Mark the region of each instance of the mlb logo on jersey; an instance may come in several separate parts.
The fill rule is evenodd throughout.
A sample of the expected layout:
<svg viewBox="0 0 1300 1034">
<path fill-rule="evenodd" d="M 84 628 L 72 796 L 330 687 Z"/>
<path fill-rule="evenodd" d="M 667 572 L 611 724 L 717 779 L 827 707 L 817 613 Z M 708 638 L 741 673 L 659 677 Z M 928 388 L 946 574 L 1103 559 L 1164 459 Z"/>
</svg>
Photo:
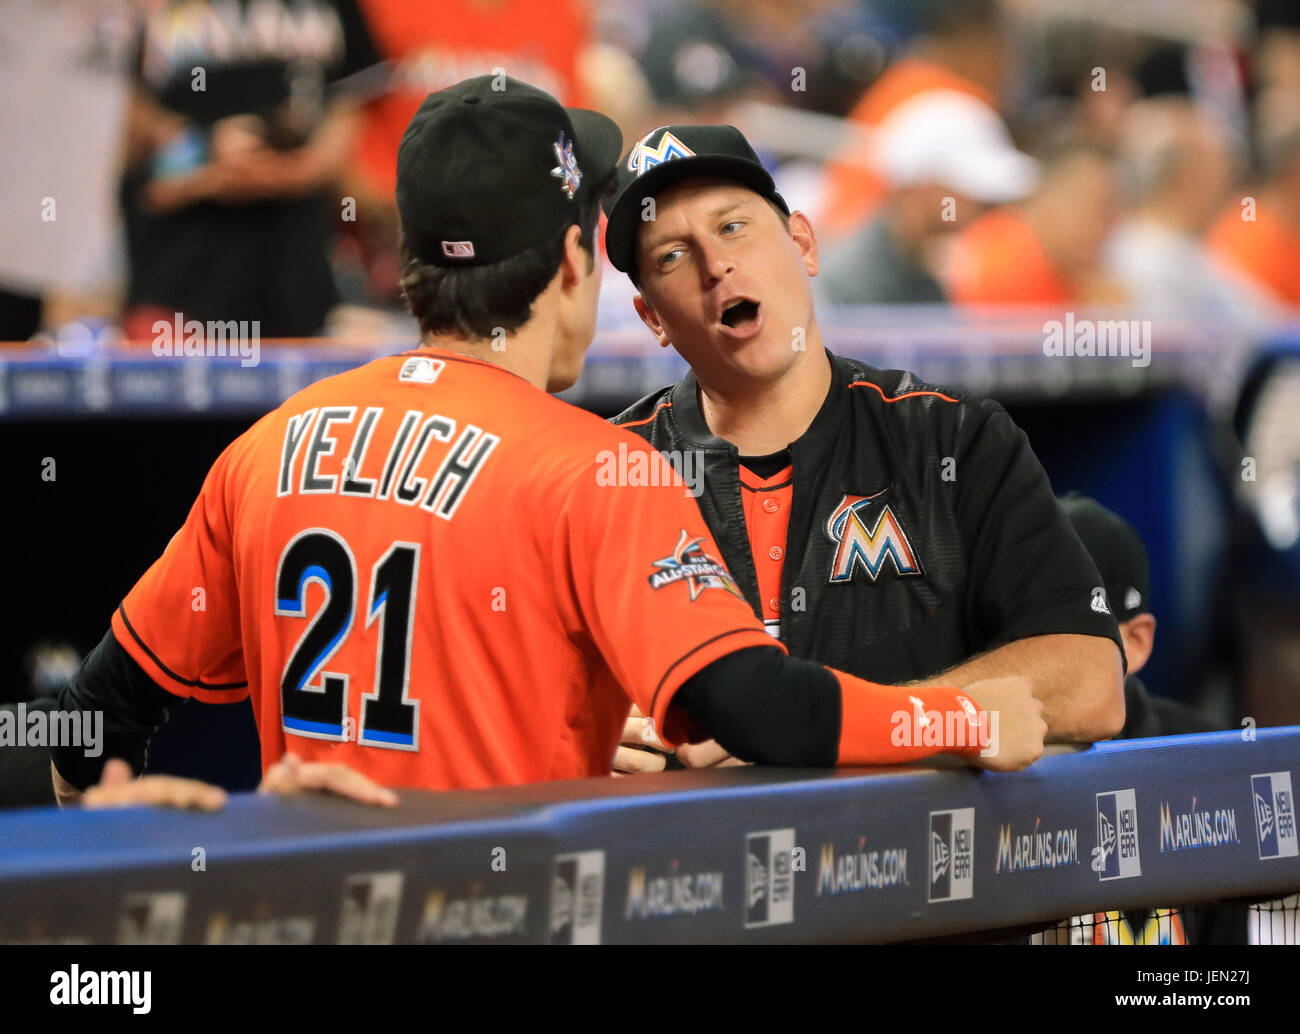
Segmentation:
<svg viewBox="0 0 1300 1034">
<path fill-rule="evenodd" d="M 627 170 L 641 176 L 653 168 L 675 158 L 692 157 L 696 154 L 663 126 L 644 136 L 628 155 Z M 662 131 L 662 135 L 656 144 L 651 145 L 650 140 Z"/>
<path fill-rule="evenodd" d="M 433 383 L 446 365 L 444 361 L 427 357 L 413 357 L 407 359 L 403 364 L 399 373 L 399 381 L 419 383 Z"/>
<path fill-rule="evenodd" d="M 888 559 L 892 562 L 898 576 L 922 574 L 919 560 L 900 521 L 889 505 L 884 505 L 873 521 L 868 515 L 876 501 L 887 489 L 869 496 L 844 495 L 826 523 L 826 535 L 837 545 L 828 581 L 832 583 L 851 581 L 856 567 L 860 565 L 874 584 Z"/>
<path fill-rule="evenodd" d="M 1251 776 L 1259 856 L 1261 860 L 1284 857 L 1296 857 L 1300 852 L 1300 844 L 1297 840 L 1294 802 L 1290 771 L 1283 771 Z"/>
<path fill-rule="evenodd" d="M 1092 868 L 1098 873 L 1100 881 L 1141 876 L 1135 792 L 1133 788 L 1096 794 L 1097 844 L 1093 851 Z"/>
</svg>

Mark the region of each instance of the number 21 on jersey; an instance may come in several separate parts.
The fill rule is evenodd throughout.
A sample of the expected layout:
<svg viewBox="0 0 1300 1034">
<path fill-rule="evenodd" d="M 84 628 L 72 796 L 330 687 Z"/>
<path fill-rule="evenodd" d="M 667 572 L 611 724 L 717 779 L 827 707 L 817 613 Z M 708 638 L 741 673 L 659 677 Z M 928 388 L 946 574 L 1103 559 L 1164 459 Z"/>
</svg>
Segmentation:
<svg viewBox="0 0 1300 1034">
<path fill-rule="evenodd" d="M 326 598 L 291 652 L 280 677 L 282 720 L 284 732 L 302 737 L 339 741 L 349 740 L 347 717 L 349 674 L 324 670 L 353 628 L 357 599 L 357 567 L 351 547 L 336 532 L 315 527 L 298 533 L 288 544 L 280 557 L 276 578 L 275 615 L 307 619 L 306 586 L 314 580 L 324 587 Z M 401 750 L 418 750 L 419 701 L 409 700 L 411 645 L 421 545 L 395 541 L 372 568 L 364 627 L 380 622 L 373 691 L 363 694 L 357 742 L 362 745 Z"/>
</svg>

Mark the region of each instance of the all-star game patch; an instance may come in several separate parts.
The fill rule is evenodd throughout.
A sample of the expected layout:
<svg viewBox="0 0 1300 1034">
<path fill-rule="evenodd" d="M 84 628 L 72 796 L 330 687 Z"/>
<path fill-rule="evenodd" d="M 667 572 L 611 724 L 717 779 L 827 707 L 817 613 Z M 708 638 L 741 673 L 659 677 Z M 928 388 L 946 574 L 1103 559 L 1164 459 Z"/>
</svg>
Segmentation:
<svg viewBox="0 0 1300 1034">
<path fill-rule="evenodd" d="M 691 602 L 696 600 L 705 589 L 720 588 L 739 597 L 741 593 L 730 574 L 720 560 L 704 552 L 702 545 L 704 536 L 690 536 L 683 528 L 676 546 L 670 555 L 653 561 L 655 570 L 648 578 L 652 589 L 657 590 L 669 585 L 685 581 L 689 589 Z"/>
</svg>

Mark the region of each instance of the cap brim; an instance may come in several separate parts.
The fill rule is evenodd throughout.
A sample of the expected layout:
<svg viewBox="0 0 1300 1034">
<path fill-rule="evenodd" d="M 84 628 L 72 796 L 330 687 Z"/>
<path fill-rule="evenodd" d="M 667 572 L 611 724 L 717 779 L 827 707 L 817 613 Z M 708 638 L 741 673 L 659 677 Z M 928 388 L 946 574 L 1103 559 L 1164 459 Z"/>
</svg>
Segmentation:
<svg viewBox="0 0 1300 1034">
<path fill-rule="evenodd" d="M 699 155 L 666 161 L 633 180 L 612 201 L 607 209 L 606 251 L 615 267 L 626 274 L 634 267 L 635 229 L 641 218 L 642 202 L 681 180 L 699 178 L 717 178 L 738 183 L 775 202 L 789 215 L 788 205 L 776 190 L 772 177 L 762 166 L 749 159 L 724 155 Z"/>
<path fill-rule="evenodd" d="M 621 131 L 616 123 L 603 114 L 586 109 L 566 108 L 575 136 L 580 165 L 593 187 L 603 182 L 615 169 L 622 151 L 623 142 Z"/>
</svg>

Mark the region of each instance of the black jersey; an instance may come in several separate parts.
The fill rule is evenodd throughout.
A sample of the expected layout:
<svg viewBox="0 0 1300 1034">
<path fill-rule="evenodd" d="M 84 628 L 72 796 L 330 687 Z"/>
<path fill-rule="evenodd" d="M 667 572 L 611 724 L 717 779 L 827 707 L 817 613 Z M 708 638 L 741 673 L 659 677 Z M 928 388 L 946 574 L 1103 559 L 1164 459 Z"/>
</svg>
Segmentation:
<svg viewBox="0 0 1300 1034">
<path fill-rule="evenodd" d="M 1046 634 L 1087 634 L 1121 641 L 1097 569 L 1062 512 L 1026 437 L 998 402 L 924 384 L 905 371 L 884 371 L 830 353 L 833 385 L 809 430 L 789 447 L 794 483 L 781 582 L 780 637 L 790 652 L 877 682 L 895 683 L 925 678 L 1014 640 Z M 697 501 L 734 578 L 757 615 L 764 617 L 745 523 L 736 447 L 711 434 L 700 411 L 693 372 L 677 384 L 645 397 L 614 419 L 680 463 L 693 450 L 703 455 L 703 489 Z"/>
</svg>

